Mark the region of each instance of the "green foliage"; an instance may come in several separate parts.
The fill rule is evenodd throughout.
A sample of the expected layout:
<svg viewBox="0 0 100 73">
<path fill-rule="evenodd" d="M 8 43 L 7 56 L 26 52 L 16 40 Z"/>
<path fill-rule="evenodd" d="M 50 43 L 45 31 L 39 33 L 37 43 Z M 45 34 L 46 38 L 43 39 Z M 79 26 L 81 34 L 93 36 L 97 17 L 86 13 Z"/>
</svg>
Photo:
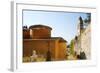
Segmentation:
<svg viewBox="0 0 100 73">
<path fill-rule="evenodd" d="M 86 59 L 86 55 L 85 52 L 80 52 L 80 59 Z"/>
<path fill-rule="evenodd" d="M 74 40 L 71 40 L 70 47 L 70 54 L 72 54 L 73 56 L 74 52 Z"/>
<path fill-rule="evenodd" d="M 47 54 L 46 61 L 51 61 L 51 54 L 49 50 L 48 49 Z"/>
<path fill-rule="evenodd" d="M 85 14 L 87 15 L 87 18 L 84 19 L 85 24 L 86 23 L 90 23 L 91 21 L 91 14 L 89 13 Z"/>
</svg>

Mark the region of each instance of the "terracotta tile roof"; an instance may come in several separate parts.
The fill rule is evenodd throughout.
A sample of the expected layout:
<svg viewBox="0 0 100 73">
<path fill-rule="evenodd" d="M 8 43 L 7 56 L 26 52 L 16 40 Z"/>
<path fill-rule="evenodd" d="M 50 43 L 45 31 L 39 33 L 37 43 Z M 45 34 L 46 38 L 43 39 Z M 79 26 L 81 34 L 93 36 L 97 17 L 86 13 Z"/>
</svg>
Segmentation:
<svg viewBox="0 0 100 73">
<path fill-rule="evenodd" d="M 30 29 L 39 28 L 44 28 L 52 30 L 52 28 L 48 26 L 39 24 L 40 25 L 32 25 L 28 28 Z"/>
<path fill-rule="evenodd" d="M 59 39 L 59 42 L 68 42 L 66 40 L 61 37 L 51 37 L 51 39 Z"/>
</svg>

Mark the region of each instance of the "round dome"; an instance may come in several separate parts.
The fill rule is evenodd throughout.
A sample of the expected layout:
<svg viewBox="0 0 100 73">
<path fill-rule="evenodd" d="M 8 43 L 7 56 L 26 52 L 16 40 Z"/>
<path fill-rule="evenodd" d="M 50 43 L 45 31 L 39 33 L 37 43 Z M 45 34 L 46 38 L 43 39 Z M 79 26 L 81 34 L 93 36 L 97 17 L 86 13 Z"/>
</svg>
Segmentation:
<svg viewBox="0 0 100 73">
<path fill-rule="evenodd" d="M 43 28 L 48 29 L 52 30 L 52 28 L 48 26 L 42 25 L 33 25 L 28 28 L 30 29 L 43 29 L 41 28 L 45 29 Z"/>
<path fill-rule="evenodd" d="M 51 32 L 52 28 L 48 26 L 42 25 L 33 25 L 29 27 L 30 31 L 30 37 L 33 39 L 46 39 L 51 37 Z"/>
</svg>

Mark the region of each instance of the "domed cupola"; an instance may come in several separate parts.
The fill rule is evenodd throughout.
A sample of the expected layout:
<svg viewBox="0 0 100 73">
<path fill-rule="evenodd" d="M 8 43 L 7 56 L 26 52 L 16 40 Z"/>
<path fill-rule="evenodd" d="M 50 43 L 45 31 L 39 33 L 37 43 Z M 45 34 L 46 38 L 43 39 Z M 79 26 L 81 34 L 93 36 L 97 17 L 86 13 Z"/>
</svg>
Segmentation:
<svg viewBox="0 0 100 73">
<path fill-rule="evenodd" d="M 33 39 L 47 39 L 51 37 L 51 32 L 52 28 L 48 26 L 42 25 L 38 24 L 40 25 L 33 25 L 29 27 L 30 31 L 30 37 Z"/>
</svg>

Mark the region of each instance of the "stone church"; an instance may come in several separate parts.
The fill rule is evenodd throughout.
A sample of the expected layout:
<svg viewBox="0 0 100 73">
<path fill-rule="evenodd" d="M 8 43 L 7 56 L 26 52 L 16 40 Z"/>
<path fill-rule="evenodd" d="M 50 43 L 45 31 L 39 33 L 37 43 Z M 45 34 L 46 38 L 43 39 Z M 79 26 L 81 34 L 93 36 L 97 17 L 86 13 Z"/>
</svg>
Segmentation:
<svg viewBox="0 0 100 73">
<path fill-rule="evenodd" d="M 23 26 L 23 57 L 30 57 L 32 55 L 32 51 L 34 50 L 36 51 L 38 56 L 42 56 L 46 58 L 48 50 L 50 52 L 51 60 L 53 61 L 66 60 L 66 56 L 67 52 L 66 54 L 67 46 L 67 41 L 65 40 L 61 37 L 53 37 L 51 36 L 51 32 L 52 28 L 48 26 L 42 25 L 38 24 L 40 25 L 33 25 L 28 28 L 27 26 Z"/>
</svg>

